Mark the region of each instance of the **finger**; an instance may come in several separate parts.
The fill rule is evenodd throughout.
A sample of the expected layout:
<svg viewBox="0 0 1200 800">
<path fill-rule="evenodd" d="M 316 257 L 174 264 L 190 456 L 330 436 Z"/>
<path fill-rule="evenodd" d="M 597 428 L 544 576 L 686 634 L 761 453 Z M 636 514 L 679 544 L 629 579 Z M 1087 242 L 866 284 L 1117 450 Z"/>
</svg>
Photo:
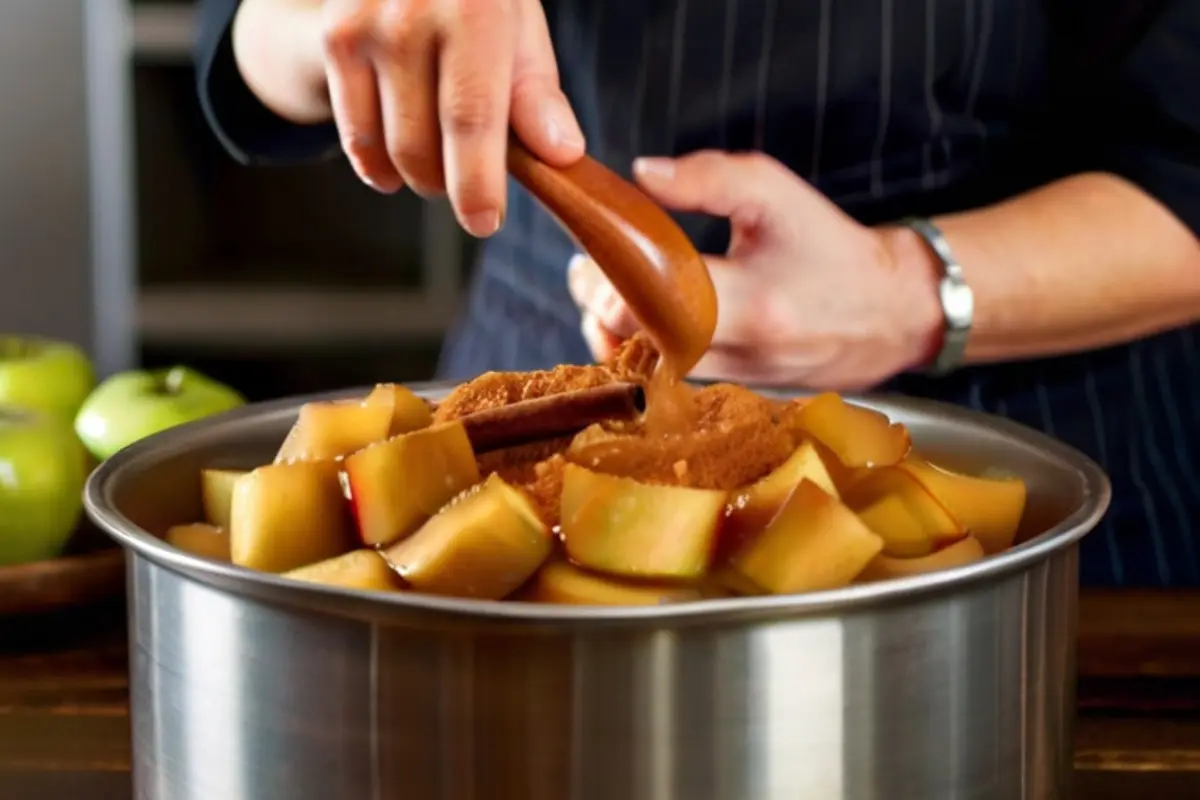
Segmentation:
<svg viewBox="0 0 1200 800">
<path fill-rule="evenodd" d="M 705 150 L 678 158 L 639 158 L 634 161 L 633 173 L 640 186 L 663 205 L 682 211 L 703 213 L 723 217 L 730 217 L 749 208 L 765 210 L 766 202 L 788 171 L 768 156 L 751 153 L 731 153 L 713 150 Z"/>
<path fill-rule="evenodd" d="M 390 160 L 407 185 L 422 196 L 436 196 L 444 191 L 440 129 L 438 119 L 435 33 L 432 23 L 424 15 L 412 14 L 411 19 L 402 16 L 389 20 L 385 29 L 378 31 L 375 58 L 386 147 Z"/>
<path fill-rule="evenodd" d="M 704 256 L 718 299 L 718 313 L 712 341 L 712 346 L 731 348 L 757 348 L 765 346 L 786 320 L 780 320 L 779 301 L 777 293 L 772 292 L 769 285 L 764 284 L 764 276 L 741 261 L 715 256 Z"/>
<path fill-rule="evenodd" d="M 403 180 L 388 156 L 384 138 L 378 88 L 375 73 L 363 46 L 368 30 L 358 16 L 337 14 L 337 7 L 330 5 L 324 36 L 326 55 L 326 75 L 332 111 L 343 148 L 353 169 L 363 181 L 380 192 L 393 193 L 403 187 Z"/>
<path fill-rule="evenodd" d="M 513 56 L 513 22 L 506 3 L 495 0 L 460 0 L 452 26 L 445 34 L 445 43 L 439 59 L 439 114 L 442 132 L 446 188 L 461 224 L 472 236 L 485 237 L 496 232 L 502 223 L 506 191 L 506 156 Z"/>
<path fill-rule="evenodd" d="M 581 324 L 581 332 L 596 362 L 608 361 L 621 343 L 622 339 L 605 328 L 598 317 L 588 312 L 584 312 Z"/>
<path fill-rule="evenodd" d="M 575 255 L 568 266 L 568 289 L 575 303 L 584 311 L 594 316 L 604 328 L 619 338 L 626 338 L 636 333 L 640 326 L 627 305 L 594 261 L 584 255 Z"/>
<path fill-rule="evenodd" d="M 519 139 L 537 156 L 553 166 L 567 166 L 585 155 L 585 139 L 576 117 L 560 87 L 560 78 L 542 4 L 537 0 L 523 0 L 519 4 L 518 28 L 515 54 L 510 116 L 511 125 Z"/>
</svg>

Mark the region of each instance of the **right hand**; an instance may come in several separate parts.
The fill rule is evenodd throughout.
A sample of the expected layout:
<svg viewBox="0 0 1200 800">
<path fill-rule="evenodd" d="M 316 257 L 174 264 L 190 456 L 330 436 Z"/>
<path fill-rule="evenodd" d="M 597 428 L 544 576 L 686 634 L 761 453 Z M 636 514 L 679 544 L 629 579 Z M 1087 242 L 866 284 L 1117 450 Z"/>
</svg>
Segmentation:
<svg viewBox="0 0 1200 800">
<path fill-rule="evenodd" d="M 323 0 L 321 11 L 324 62 L 332 112 L 347 156 L 361 180 L 382 192 L 394 192 L 406 185 L 424 197 L 447 193 L 463 228 L 475 236 L 489 236 L 503 224 L 506 195 L 506 152 L 510 125 L 522 142 L 545 162 L 563 167 L 582 157 L 585 147 L 583 135 L 561 87 L 541 0 Z"/>
</svg>

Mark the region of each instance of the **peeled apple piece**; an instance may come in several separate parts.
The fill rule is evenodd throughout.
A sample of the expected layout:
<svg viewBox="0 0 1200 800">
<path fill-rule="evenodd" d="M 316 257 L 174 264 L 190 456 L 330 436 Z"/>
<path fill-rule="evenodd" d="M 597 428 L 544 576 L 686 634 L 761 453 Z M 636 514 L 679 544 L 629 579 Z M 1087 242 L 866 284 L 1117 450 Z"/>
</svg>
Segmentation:
<svg viewBox="0 0 1200 800">
<path fill-rule="evenodd" d="M 206 521 L 215 526 L 226 528 L 230 526 L 233 490 L 236 481 L 248 472 L 244 470 L 214 469 L 204 469 L 201 473 L 201 486 L 202 502 Z"/>
<path fill-rule="evenodd" d="M 737 549 L 747 536 L 762 530 L 785 503 L 798 484 L 805 479 L 811 480 L 833 497 L 839 497 L 831 475 L 812 441 L 806 441 L 801 444 L 785 462 L 767 475 L 749 486 L 732 493 L 727 516 L 720 533 L 719 552 L 724 554 Z"/>
<path fill-rule="evenodd" d="M 630 479 L 594 472 L 574 464 L 565 466 L 560 513 L 560 531 L 570 561 L 586 568 L 610 575 L 637 578 L 698 579 L 707 571 L 728 497 L 725 491 L 646 484 Z"/>
<path fill-rule="evenodd" d="M 233 494 L 230 535 L 232 562 L 240 566 L 270 572 L 280 573 L 340 555 L 350 549 L 352 541 L 344 500 L 338 479 L 338 464 L 331 461 L 296 461 L 259 467 L 237 480 Z"/>
<path fill-rule="evenodd" d="M 845 494 L 845 503 L 872 530 L 882 538 L 886 555 L 907 558 L 926 556 L 939 548 L 962 538 L 966 534 L 960 524 L 932 494 L 912 475 L 898 467 L 886 467 L 870 471 Z"/>
<path fill-rule="evenodd" d="M 421 592 L 469 598 L 500 600 L 521 587 L 550 556 L 553 549 L 553 538 L 532 503 L 523 493 L 493 474 L 481 485 L 461 496 L 430 519 L 416 533 L 384 551 L 384 557 L 406 583 Z"/>
<path fill-rule="evenodd" d="M 987 555 L 980 543 L 974 537 L 968 536 L 930 555 L 917 558 L 896 558 L 881 554 L 871 561 L 857 578 L 855 582 L 870 582 L 904 577 L 935 572 L 966 565 L 982 559 Z"/>
<path fill-rule="evenodd" d="M 429 404 L 422 398 L 404 386 L 389 383 L 377 385 L 365 401 L 368 405 L 374 402 L 384 402 L 392 406 L 392 417 L 389 434 L 393 436 L 431 426 L 433 420 L 433 413 Z"/>
<path fill-rule="evenodd" d="M 230 562 L 231 555 L 230 535 L 224 528 L 205 523 L 192 523 L 173 526 L 166 532 L 164 539 L 167 543 L 187 553 L 223 562 Z"/>
<path fill-rule="evenodd" d="M 368 546 L 388 546 L 410 535 L 452 499 L 479 482 L 480 476 L 475 455 L 462 423 L 455 421 L 435 425 L 400 435 L 369 446 L 345 459 L 344 466 L 353 511 L 362 543 Z"/>
<path fill-rule="evenodd" d="M 850 470 L 861 468 L 890 466 L 900 463 L 912 448 L 908 430 L 902 425 L 891 422 L 887 416 L 874 410 L 848 403 L 836 393 L 826 393 L 814 397 L 803 405 L 794 415 L 794 424 L 805 433 L 830 450 L 842 466 Z"/>
<path fill-rule="evenodd" d="M 913 456 L 907 459 L 900 467 L 919 481 L 962 525 L 981 545 L 987 554 L 997 553 L 1012 547 L 1019 529 L 1027 498 L 1027 487 L 1020 478 L 984 478 L 953 472 L 931 464 Z"/>
<path fill-rule="evenodd" d="M 639 606 L 656 605 L 702 599 L 702 594 L 699 590 L 687 587 L 663 586 L 631 582 L 591 573 L 565 562 L 558 561 L 545 564 L 518 598 L 527 602 L 555 604 L 608 606 Z"/>
<path fill-rule="evenodd" d="M 361 399 L 309 402 L 301 407 L 296 421 L 277 454 L 275 463 L 283 463 L 296 460 L 328 460 L 343 457 L 355 452 L 370 444 L 388 438 L 393 416 L 392 397 L 381 396 L 372 400 Z"/>
<path fill-rule="evenodd" d="M 285 577 L 300 581 L 341 588 L 393 592 L 402 590 L 401 581 L 376 550 L 361 549 L 284 573 Z"/>
<path fill-rule="evenodd" d="M 788 594 L 837 588 L 849 585 L 882 550 L 884 542 L 849 509 L 810 480 L 804 480 L 797 487 L 776 516 L 762 532 L 750 538 L 730 560 L 726 567 L 751 584 L 770 594 Z"/>
</svg>

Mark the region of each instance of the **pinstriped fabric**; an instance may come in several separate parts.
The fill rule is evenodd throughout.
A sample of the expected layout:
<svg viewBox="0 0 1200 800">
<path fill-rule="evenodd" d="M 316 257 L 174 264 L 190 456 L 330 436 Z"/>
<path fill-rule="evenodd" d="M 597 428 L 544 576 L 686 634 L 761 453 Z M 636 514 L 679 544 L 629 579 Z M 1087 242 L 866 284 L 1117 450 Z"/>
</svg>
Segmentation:
<svg viewBox="0 0 1200 800">
<path fill-rule="evenodd" d="M 561 0 L 548 6 L 565 84 L 589 137 L 591 152 L 625 175 L 634 156 L 647 153 L 680 153 L 707 147 L 766 150 L 867 224 L 910 213 L 936 213 L 988 203 L 1050 178 L 1026 142 L 1037 137 L 1035 109 L 1046 82 L 1048 31 L 1040 0 Z M 1117 494 L 1112 513 L 1083 545 L 1082 578 L 1093 585 L 1200 585 L 1200 565 L 1195 538 L 1200 511 L 1200 367 L 1194 328 L 1095 353 L 1010 365 L 968 369 L 942 380 L 906 375 L 885 388 L 957 402 L 1039 428 L 1091 454 L 1111 473 Z M 578 316 L 565 289 L 564 270 L 573 249 L 569 239 L 515 187 L 507 227 L 486 248 L 466 313 L 445 350 L 443 373 L 462 378 L 487 369 L 528 369 L 591 359 L 578 332 Z M 722 252 L 729 238 L 725 222 L 687 215 L 679 220 L 704 252 Z"/>
</svg>

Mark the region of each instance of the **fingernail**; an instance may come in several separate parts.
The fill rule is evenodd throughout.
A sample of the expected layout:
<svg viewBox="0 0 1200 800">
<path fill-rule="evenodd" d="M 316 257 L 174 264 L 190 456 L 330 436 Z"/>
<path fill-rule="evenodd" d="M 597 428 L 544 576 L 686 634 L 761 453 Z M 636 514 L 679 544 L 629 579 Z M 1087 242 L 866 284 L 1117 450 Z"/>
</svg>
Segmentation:
<svg viewBox="0 0 1200 800">
<path fill-rule="evenodd" d="M 657 157 L 639 157 L 633 161 L 633 171 L 636 176 L 663 179 L 672 179 L 675 174 L 675 165 L 673 159 Z"/>
<path fill-rule="evenodd" d="M 463 219 L 463 227 L 474 236 L 481 238 L 489 237 L 499 230 L 501 223 L 501 218 L 499 212 L 495 210 L 488 210 L 465 215 Z"/>
<path fill-rule="evenodd" d="M 561 101 L 549 100 L 544 105 L 543 118 L 547 139 L 553 147 L 578 148 L 584 146 L 584 136 L 572 112 Z"/>
</svg>

